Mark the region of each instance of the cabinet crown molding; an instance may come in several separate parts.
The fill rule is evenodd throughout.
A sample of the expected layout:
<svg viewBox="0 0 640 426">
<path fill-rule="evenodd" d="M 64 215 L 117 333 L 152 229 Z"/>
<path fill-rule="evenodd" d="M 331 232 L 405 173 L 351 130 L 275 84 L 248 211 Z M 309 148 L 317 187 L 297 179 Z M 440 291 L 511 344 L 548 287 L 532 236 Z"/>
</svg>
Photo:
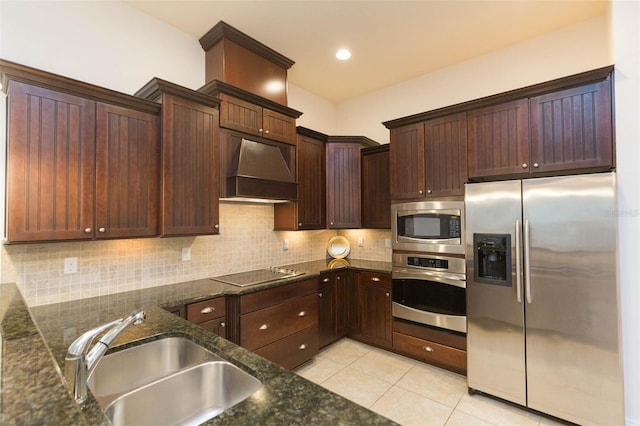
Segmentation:
<svg viewBox="0 0 640 426">
<path fill-rule="evenodd" d="M 297 126 L 296 129 L 297 134 L 315 139 L 325 142 L 326 142 L 329 136 L 325 134 L 302 126 Z"/>
<path fill-rule="evenodd" d="M 159 115 L 161 108 L 158 103 L 147 100 L 77 80 L 9 61 L 0 59 L 0 75 L 2 83 L 2 89 L 6 94 L 11 81 L 17 81 L 97 101 L 153 114 Z"/>
<path fill-rule="evenodd" d="M 379 143 L 371 139 L 364 136 L 329 136 L 326 143 L 351 143 L 360 144 L 362 148 L 372 147 L 381 145 Z"/>
<path fill-rule="evenodd" d="M 210 107 L 219 108 L 220 100 L 213 96 L 184 87 L 156 77 L 154 77 L 134 94 L 140 98 L 158 101 L 162 94 L 169 94 L 193 101 Z"/>
<path fill-rule="evenodd" d="M 200 44 L 204 51 L 208 51 L 212 47 L 221 40 L 226 39 L 230 40 L 243 47 L 283 68 L 288 69 L 292 67 L 295 62 L 244 33 L 231 26 L 223 21 L 220 21 L 215 25 L 204 35 L 199 40 Z"/>
<path fill-rule="evenodd" d="M 604 67 L 568 76 L 537 84 L 457 104 L 404 117 L 383 122 L 382 123 L 387 129 L 391 129 L 418 123 L 443 116 L 459 113 L 496 104 L 542 95 L 546 93 L 604 80 L 613 75 L 614 65 L 610 65 Z"/>
</svg>

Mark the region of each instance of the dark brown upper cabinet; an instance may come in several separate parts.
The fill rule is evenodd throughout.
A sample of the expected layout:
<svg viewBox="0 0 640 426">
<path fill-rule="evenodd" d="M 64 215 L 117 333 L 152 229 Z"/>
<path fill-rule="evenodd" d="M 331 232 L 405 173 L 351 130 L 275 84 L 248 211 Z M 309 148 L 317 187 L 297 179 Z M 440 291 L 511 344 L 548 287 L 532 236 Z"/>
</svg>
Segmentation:
<svg viewBox="0 0 640 426">
<path fill-rule="evenodd" d="M 7 194 L 6 242 L 26 242 L 157 236 L 157 224 L 159 139 L 158 134 L 160 108 L 157 104 L 70 79 L 6 61 L 0 61 L 0 68 L 8 95 Z"/>
<path fill-rule="evenodd" d="M 360 228 L 362 223 L 361 211 L 361 148 L 368 146 L 376 146 L 378 143 L 365 137 L 337 136 L 329 136 L 326 147 L 327 180 L 327 228 L 332 229 Z"/>
<path fill-rule="evenodd" d="M 274 229 L 279 230 L 301 230 L 322 229 L 326 228 L 326 180 L 325 143 L 328 136 L 303 127 L 297 127 L 297 143 L 296 147 L 297 159 L 296 164 L 298 187 L 298 202 L 280 203 L 274 204 Z"/>
<path fill-rule="evenodd" d="M 292 145 L 296 145 L 296 120 L 302 113 L 267 99 L 220 81 L 214 80 L 198 90 L 201 92 L 216 97 L 220 99 L 220 127 L 238 131 L 256 137 L 267 139 Z"/>
<path fill-rule="evenodd" d="M 210 96 L 155 78 L 137 92 L 138 96 L 159 101 L 162 105 L 162 160 L 161 171 L 162 189 L 161 236 L 219 234 L 220 155 L 219 148 L 218 106 L 219 100 Z"/>
<path fill-rule="evenodd" d="M 461 114 L 466 113 L 467 173 L 463 172 L 464 164 L 460 165 L 459 176 L 465 176 L 464 180 L 479 181 L 605 171 L 615 168 L 615 153 L 613 99 L 613 65 L 507 92 L 382 123 L 391 130 L 391 188 L 392 200 L 418 199 L 423 196 L 424 191 L 445 196 L 463 194 L 457 184 L 450 185 L 442 181 L 429 188 L 429 181 L 449 175 L 453 184 L 459 172 L 452 169 L 447 159 L 455 155 L 450 151 L 430 151 L 428 147 L 456 146 L 455 144 L 443 145 L 432 142 L 437 140 L 456 139 L 455 132 L 459 135 L 460 149 L 464 139 Z M 441 120 L 455 119 L 443 127 Z M 462 150 L 459 161 L 464 162 Z M 424 187 L 422 173 L 426 174 Z M 435 160 L 430 166 L 429 157 Z"/>
<path fill-rule="evenodd" d="M 389 229 L 391 226 L 390 207 L 391 209 L 390 194 L 389 144 L 385 144 L 377 147 L 365 148 L 361 150 L 362 164 L 362 227 L 374 229 Z"/>
<path fill-rule="evenodd" d="M 467 136 L 466 113 L 458 113 L 425 121 L 425 159 L 426 197 L 464 196 L 464 184 L 467 179 Z"/>
</svg>

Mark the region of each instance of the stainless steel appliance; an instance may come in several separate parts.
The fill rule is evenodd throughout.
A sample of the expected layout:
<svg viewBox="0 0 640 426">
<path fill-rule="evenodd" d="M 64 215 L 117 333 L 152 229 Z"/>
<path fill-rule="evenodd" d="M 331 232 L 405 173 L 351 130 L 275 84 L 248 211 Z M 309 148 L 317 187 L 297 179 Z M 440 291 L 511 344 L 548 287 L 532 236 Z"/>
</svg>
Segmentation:
<svg viewBox="0 0 640 426">
<path fill-rule="evenodd" d="M 435 255 L 429 255 L 422 253 L 394 253 L 392 259 L 392 280 L 393 284 L 392 299 L 392 313 L 394 317 L 455 331 L 462 333 L 466 332 L 465 263 L 464 258 Z"/>
<path fill-rule="evenodd" d="M 304 275 L 304 272 L 294 270 L 280 267 L 271 267 L 269 268 L 256 270 L 237 273 L 214 277 L 211 279 L 229 284 L 242 287 L 265 283 L 278 280 Z"/>
<path fill-rule="evenodd" d="M 455 253 L 460 254 L 464 253 L 464 203 L 460 201 L 425 201 L 421 202 L 402 203 L 392 205 L 392 249 L 397 250 L 440 253 Z"/>
<path fill-rule="evenodd" d="M 583 424 L 624 425 L 623 386 L 616 244 L 616 182 L 614 173 L 597 174 L 472 184 L 467 184 L 465 190 L 468 329 L 467 333 L 468 383 L 470 390 L 478 390 L 572 422 Z"/>
</svg>

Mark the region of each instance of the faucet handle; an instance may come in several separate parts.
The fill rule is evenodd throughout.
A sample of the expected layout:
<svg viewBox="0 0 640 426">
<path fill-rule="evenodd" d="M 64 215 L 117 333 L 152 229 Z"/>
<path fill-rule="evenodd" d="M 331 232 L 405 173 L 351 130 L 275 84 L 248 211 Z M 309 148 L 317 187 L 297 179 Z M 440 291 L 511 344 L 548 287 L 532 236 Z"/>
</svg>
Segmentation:
<svg viewBox="0 0 640 426">
<path fill-rule="evenodd" d="M 101 333 L 106 330 L 115 326 L 121 322 L 121 318 L 95 327 L 87 331 L 80 336 L 69 346 L 68 351 L 68 356 L 74 357 L 78 357 L 83 356 L 87 353 L 91 345 L 94 338 Z"/>
</svg>

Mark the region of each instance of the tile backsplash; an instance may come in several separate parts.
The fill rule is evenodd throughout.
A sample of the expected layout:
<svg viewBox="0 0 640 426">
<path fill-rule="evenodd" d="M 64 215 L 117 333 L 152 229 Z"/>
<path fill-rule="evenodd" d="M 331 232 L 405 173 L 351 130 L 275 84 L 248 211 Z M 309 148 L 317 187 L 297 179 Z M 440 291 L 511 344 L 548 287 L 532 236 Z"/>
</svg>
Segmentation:
<svg viewBox="0 0 640 426">
<path fill-rule="evenodd" d="M 2 282 L 16 282 L 30 306 L 53 303 L 175 283 L 278 265 L 290 264 L 326 258 L 327 241 L 336 234 L 345 235 L 351 242 L 351 259 L 391 261 L 391 249 L 385 247 L 385 239 L 390 238 L 390 230 L 349 230 L 341 231 L 327 230 L 290 232 L 273 231 L 273 205 L 230 203 L 220 203 L 220 235 L 212 236 L 182 237 L 8 245 L 2 246 Z M 78 257 L 78 273 L 64 275 L 64 258 Z M 191 260 L 182 261 L 182 248 L 190 248 Z M 289 244 L 289 250 L 282 250 L 285 238 Z M 358 247 L 358 237 L 363 238 L 364 246 Z"/>
</svg>

